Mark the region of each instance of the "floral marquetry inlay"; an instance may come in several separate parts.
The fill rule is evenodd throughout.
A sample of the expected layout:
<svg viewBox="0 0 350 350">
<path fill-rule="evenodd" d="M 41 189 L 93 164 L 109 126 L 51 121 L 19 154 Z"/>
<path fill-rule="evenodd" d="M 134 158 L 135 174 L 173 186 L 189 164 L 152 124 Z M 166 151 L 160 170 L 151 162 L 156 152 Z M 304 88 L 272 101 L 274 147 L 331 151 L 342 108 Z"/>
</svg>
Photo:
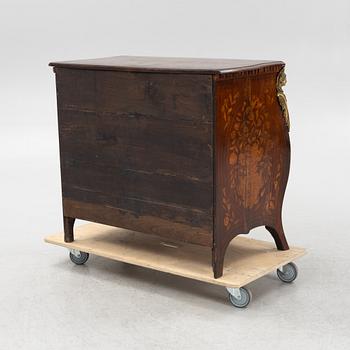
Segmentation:
<svg viewBox="0 0 350 350">
<path fill-rule="evenodd" d="M 247 97 L 242 90 L 231 90 L 224 99 L 221 109 L 225 139 L 224 162 L 228 171 L 228 180 L 222 188 L 222 204 L 224 211 L 224 226 L 228 230 L 235 226 L 239 225 L 242 220 L 239 208 L 270 212 L 275 209 L 276 201 L 276 194 L 279 189 L 282 165 L 274 159 L 273 120 L 270 115 L 271 107 L 276 103 L 276 94 L 273 86 L 266 86 L 262 94 L 258 95 L 253 93 Z"/>
<path fill-rule="evenodd" d="M 220 278 L 223 267 L 223 256 L 232 239 L 238 235 L 247 233 L 254 228 L 260 226 L 265 226 L 272 236 L 278 249 L 284 250 L 288 249 L 288 244 L 284 234 L 281 215 L 283 199 L 289 173 L 290 155 L 290 144 L 285 112 L 281 105 L 282 97 L 280 88 L 285 82 L 283 74 L 279 75 L 284 65 L 281 61 L 272 66 L 271 70 L 257 72 L 253 69 L 235 74 L 214 77 L 215 111 L 215 153 L 214 230 L 213 234 L 214 238 L 213 260 L 215 269 L 219 272 L 215 275 Z"/>
</svg>

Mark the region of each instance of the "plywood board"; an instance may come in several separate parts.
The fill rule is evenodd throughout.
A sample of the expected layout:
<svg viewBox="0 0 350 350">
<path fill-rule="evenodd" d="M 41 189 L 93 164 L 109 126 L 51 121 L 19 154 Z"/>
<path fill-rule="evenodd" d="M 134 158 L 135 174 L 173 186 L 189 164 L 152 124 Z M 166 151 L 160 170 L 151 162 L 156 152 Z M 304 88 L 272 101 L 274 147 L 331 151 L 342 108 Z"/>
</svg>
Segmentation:
<svg viewBox="0 0 350 350">
<path fill-rule="evenodd" d="M 75 227 L 75 241 L 71 243 L 64 242 L 62 233 L 49 236 L 45 238 L 46 242 L 71 249 L 75 249 L 115 260 L 153 269 L 185 277 L 228 287 L 241 287 L 267 274 L 305 254 L 305 248 L 292 247 L 289 251 L 278 251 L 273 243 L 238 236 L 232 241 L 227 250 L 225 258 L 224 272 L 222 278 L 214 279 L 211 263 L 211 248 L 188 244 L 182 242 L 166 241 L 159 237 L 104 225 L 94 223 Z"/>
</svg>

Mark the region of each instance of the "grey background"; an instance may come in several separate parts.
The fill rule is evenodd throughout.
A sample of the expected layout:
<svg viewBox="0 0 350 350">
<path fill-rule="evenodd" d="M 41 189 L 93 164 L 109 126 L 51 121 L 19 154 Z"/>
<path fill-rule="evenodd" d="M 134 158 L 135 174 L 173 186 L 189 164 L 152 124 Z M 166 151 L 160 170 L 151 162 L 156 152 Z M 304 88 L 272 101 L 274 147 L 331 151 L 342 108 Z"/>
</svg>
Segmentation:
<svg viewBox="0 0 350 350">
<path fill-rule="evenodd" d="M 110 349 L 220 349 L 278 348 L 283 349 L 350 349 L 350 306 L 349 257 L 350 241 L 347 222 L 349 215 L 349 104 L 350 76 L 348 64 L 350 60 L 350 4 L 349 0 L 317 1 L 157 1 L 1 1 L 0 14 L 0 194 L 1 235 L 0 272 L 0 349 Z M 291 244 L 308 247 L 309 255 L 299 261 L 300 276 L 294 285 L 282 285 L 272 274 L 249 285 L 255 297 L 247 310 L 236 310 L 229 305 L 225 289 L 95 257 L 83 268 L 72 266 L 64 249 L 43 244 L 44 235 L 62 230 L 54 73 L 46 66 L 49 61 L 110 56 L 120 54 L 197 57 L 222 57 L 260 59 L 281 59 L 287 63 L 288 84 L 286 88 L 291 118 L 292 167 L 284 205 L 284 221 L 286 233 Z M 251 236 L 270 240 L 269 235 L 262 229 L 255 229 Z"/>
</svg>

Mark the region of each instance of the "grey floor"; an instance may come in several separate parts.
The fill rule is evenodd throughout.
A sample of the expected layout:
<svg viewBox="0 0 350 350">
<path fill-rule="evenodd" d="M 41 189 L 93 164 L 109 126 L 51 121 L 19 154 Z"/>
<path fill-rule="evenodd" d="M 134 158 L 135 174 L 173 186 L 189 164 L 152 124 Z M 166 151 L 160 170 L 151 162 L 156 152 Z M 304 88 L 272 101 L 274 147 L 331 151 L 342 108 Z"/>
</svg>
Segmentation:
<svg viewBox="0 0 350 350">
<path fill-rule="evenodd" d="M 0 349 L 179 349 L 278 349 L 350 349 L 350 302 L 349 255 L 350 239 L 347 227 L 348 211 L 346 180 L 347 164 L 345 171 L 332 172 L 342 160 L 342 144 L 336 140 L 321 153 L 315 151 L 322 146 L 323 136 L 327 134 L 327 125 L 306 149 L 298 141 L 294 147 L 294 153 L 301 155 L 294 160 L 284 208 L 285 226 L 290 243 L 306 247 L 309 254 L 298 262 L 300 273 L 298 280 L 291 285 L 282 284 L 273 273 L 252 283 L 253 301 L 247 309 L 237 310 L 229 304 L 224 288 L 210 285 L 93 256 L 85 266 L 79 267 L 70 263 L 66 249 L 43 244 L 43 236 L 62 229 L 60 202 L 59 171 L 55 129 L 23 131 L 16 136 L 16 146 L 11 135 L 3 135 L 1 154 L 1 238 L 2 248 L 0 256 Z M 257 229 L 251 235 L 258 238 L 271 239 L 263 229 Z M 298 133 L 299 141 L 307 138 L 307 128 Z M 345 132 L 339 128 L 338 133 L 346 137 Z"/>
</svg>

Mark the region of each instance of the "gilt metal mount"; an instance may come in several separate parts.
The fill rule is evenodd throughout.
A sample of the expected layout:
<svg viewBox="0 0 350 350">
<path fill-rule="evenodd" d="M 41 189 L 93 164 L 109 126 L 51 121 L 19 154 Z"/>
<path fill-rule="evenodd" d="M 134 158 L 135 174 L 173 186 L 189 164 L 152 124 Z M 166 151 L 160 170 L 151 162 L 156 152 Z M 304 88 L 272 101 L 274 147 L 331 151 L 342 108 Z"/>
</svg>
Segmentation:
<svg viewBox="0 0 350 350">
<path fill-rule="evenodd" d="M 282 68 L 278 75 L 277 80 L 277 87 L 276 85 L 277 91 L 277 95 L 279 103 L 281 107 L 282 113 L 289 132 L 290 129 L 290 121 L 288 109 L 287 104 L 287 100 L 283 90 L 283 86 L 285 86 L 287 82 L 287 80 L 284 68 Z"/>
</svg>

